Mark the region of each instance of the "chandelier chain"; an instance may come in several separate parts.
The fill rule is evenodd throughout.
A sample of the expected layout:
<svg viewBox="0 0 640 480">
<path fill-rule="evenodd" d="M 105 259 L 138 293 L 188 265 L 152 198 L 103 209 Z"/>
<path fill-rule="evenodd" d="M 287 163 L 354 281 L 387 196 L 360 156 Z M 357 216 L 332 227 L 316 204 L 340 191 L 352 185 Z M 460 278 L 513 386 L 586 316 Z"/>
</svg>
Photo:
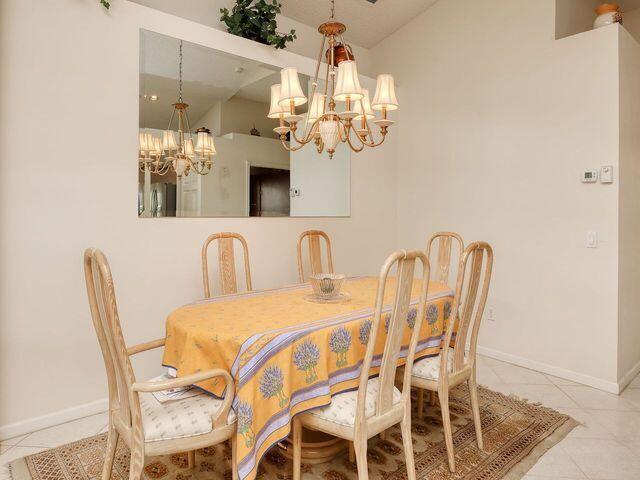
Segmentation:
<svg viewBox="0 0 640 480">
<path fill-rule="evenodd" d="M 335 17 L 335 0 L 331 0 L 331 17 L 329 18 L 334 19 Z"/>
<path fill-rule="evenodd" d="M 183 103 L 183 98 L 182 94 L 183 90 L 183 43 L 184 42 L 180 41 L 179 50 L 179 90 L 178 94 L 180 103 Z"/>
</svg>

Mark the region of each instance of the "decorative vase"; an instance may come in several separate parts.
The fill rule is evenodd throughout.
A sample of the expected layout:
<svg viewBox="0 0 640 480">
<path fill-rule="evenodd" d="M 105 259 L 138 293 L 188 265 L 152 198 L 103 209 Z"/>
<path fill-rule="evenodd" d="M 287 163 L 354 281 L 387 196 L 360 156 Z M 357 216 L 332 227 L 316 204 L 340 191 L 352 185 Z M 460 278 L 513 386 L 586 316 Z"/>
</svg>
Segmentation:
<svg viewBox="0 0 640 480">
<path fill-rule="evenodd" d="M 594 23 L 594 29 L 606 26 L 615 23 L 622 23 L 623 18 L 618 4 L 612 3 L 604 3 L 596 9 L 597 17 Z"/>
</svg>

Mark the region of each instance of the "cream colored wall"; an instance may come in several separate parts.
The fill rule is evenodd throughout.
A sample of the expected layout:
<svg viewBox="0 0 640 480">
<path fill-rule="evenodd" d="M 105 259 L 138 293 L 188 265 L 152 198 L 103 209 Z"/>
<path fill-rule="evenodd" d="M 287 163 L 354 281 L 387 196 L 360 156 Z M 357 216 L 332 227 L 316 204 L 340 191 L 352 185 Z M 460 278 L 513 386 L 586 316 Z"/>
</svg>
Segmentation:
<svg viewBox="0 0 640 480">
<path fill-rule="evenodd" d="M 336 269 L 349 274 L 375 273 L 395 244 L 394 138 L 386 147 L 354 156 L 352 168 L 352 217 L 341 219 L 138 219 L 136 197 L 138 177 L 136 170 L 138 118 L 139 28 L 145 28 L 280 67 L 290 65 L 312 75 L 315 61 L 287 52 L 280 52 L 228 34 L 125 1 L 113 1 L 110 13 L 104 12 L 97 1 L 55 0 L 3 0 L 0 4 L 0 84 L 1 143 L 6 161 L 0 162 L 0 282 L 0 438 L 102 410 L 107 392 L 103 364 L 89 315 L 82 269 L 82 249 L 91 246 L 102 248 L 111 260 L 125 336 L 129 344 L 163 336 L 165 316 L 174 308 L 202 296 L 199 250 L 207 235 L 216 231 L 238 231 L 247 238 L 251 251 L 253 281 L 256 289 L 296 282 L 295 250 L 298 233 L 310 228 L 325 229 L 333 238 Z M 151 356 L 140 363 L 141 379 L 158 372 L 159 358 Z"/>
<path fill-rule="evenodd" d="M 394 72 L 401 86 L 397 185 L 398 195 L 398 245 L 408 248 L 424 246 L 428 236 L 436 230 L 458 230 L 468 242 L 479 239 L 490 241 L 495 250 L 495 266 L 489 303 L 495 310 L 496 322 L 484 321 L 480 343 L 485 353 L 612 390 L 617 388 L 618 185 L 582 185 L 579 180 L 582 169 L 618 164 L 618 26 L 613 26 L 555 41 L 555 1 L 491 0 L 483 1 L 447 0 L 438 3 L 386 40 L 376 52 L 383 61 L 381 70 Z M 599 231 L 599 249 L 585 249 L 585 238 L 588 230 Z"/>
<path fill-rule="evenodd" d="M 620 168 L 619 172 L 620 186 L 620 201 L 619 306 L 619 338 L 618 361 L 618 379 L 623 386 L 629 383 L 640 370 L 640 296 L 637 289 L 640 284 L 640 137 L 640 60 L 640 44 L 624 29 L 620 29 Z"/>
<path fill-rule="evenodd" d="M 640 42 L 640 8 L 632 11 L 624 13 L 623 21 L 623 25 L 626 30 L 636 39 L 636 41 Z"/>
</svg>

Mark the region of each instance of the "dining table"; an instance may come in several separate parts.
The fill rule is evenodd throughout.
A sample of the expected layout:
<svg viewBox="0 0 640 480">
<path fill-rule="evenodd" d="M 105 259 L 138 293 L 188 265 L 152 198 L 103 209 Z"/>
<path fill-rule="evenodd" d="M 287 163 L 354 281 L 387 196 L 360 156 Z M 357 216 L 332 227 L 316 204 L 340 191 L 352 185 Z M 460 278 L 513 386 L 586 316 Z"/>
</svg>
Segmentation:
<svg viewBox="0 0 640 480">
<path fill-rule="evenodd" d="M 378 282 L 378 277 L 354 277 L 345 279 L 342 289 L 343 299 L 337 302 L 320 302 L 313 299 L 311 285 L 305 284 L 226 295 L 197 301 L 174 310 L 166 319 L 166 340 L 163 363 L 179 377 L 215 368 L 221 368 L 230 372 L 235 382 L 232 407 L 237 423 L 237 434 L 234 438 L 236 453 L 236 465 L 240 480 L 254 480 L 260 460 L 270 448 L 288 437 L 294 415 L 329 404 L 333 395 L 357 388 L 362 364 L 370 335 Z M 438 354 L 451 311 L 454 292 L 449 285 L 430 281 L 427 304 L 416 351 L 416 359 Z M 369 375 L 375 375 L 380 364 L 395 292 L 395 277 L 387 280 L 373 363 Z M 410 336 L 410 330 L 414 328 L 419 300 L 420 278 L 413 282 L 411 299 L 399 362 L 403 365 Z M 219 379 L 211 379 L 195 385 L 209 394 L 219 397 L 224 395 L 225 383 Z M 319 447 L 335 446 L 335 442 L 327 441 L 314 444 Z"/>
</svg>

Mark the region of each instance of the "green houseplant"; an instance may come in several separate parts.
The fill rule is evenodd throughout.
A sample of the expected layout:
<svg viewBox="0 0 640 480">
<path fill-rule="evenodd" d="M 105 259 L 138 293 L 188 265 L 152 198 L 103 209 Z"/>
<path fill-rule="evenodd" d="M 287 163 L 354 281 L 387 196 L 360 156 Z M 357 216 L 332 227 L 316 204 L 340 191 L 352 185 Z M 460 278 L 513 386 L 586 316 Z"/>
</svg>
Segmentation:
<svg viewBox="0 0 640 480">
<path fill-rule="evenodd" d="M 297 38 L 293 29 L 287 34 L 281 34 L 277 32 L 277 26 L 276 17 L 281 11 L 281 4 L 276 0 L 236 0 L 236 4 L 232 8 L 231 12 L 226 8 L 220 8 L 221 17 L 220 19 L 227 27 L 227 31 L 232 34 L 256 41 L 267 45 L 271 45 L 278 49 L 284 49 L 287 43 L 292 41 Z"/>
</svg>

